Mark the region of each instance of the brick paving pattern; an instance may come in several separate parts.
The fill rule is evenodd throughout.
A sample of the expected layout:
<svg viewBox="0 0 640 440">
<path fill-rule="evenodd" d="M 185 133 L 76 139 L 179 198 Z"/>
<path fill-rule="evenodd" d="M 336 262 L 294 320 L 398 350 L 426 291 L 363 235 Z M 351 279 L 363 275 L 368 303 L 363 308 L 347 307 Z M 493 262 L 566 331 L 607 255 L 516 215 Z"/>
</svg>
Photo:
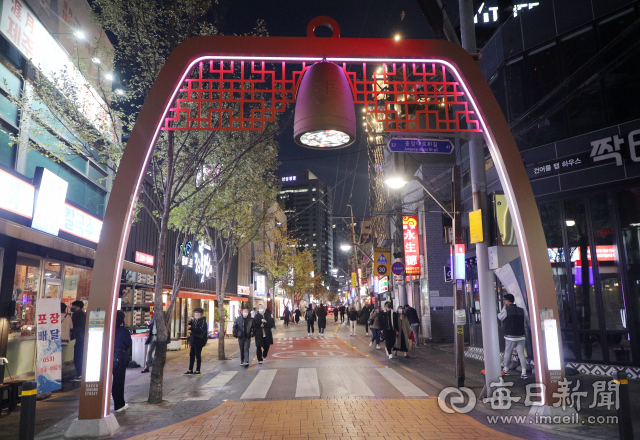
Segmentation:
<svg viewBox="0 0 640 440">
<path fill-rule="evenodd" d="M 374 440 L 435 439 L 484 439 L 503 440 L 520 438 L 495 431 L 465 415 L 457 414 L 443 417 L 435 398 L 421 399 L 326 399 L 271 401 L 227 402 L 213 410 L 189 420 L 131 438 L 137 440 L 181 440 L 204 439 L 229 440 L 252 439 L 263 440 Z"/>
</svg>

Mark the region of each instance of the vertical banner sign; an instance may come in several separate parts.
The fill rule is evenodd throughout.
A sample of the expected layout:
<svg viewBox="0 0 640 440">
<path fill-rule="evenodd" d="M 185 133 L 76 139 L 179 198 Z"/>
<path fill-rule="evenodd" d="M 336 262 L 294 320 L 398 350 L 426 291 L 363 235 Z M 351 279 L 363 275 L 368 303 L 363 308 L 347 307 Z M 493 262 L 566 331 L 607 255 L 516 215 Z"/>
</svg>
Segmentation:
<svg viewBox="0 0 640 440">
<path fill-rule="evenodd" d="M 420 259 L 418 225 L 418 221 L 417 216 L 403 216 L 403 234 L 404 242 L 405 264 L 405 273 L 408 275 L 420 275 Z"/>
<path fill-rule="evenodd" d="M 61 389 L 62 356 L 60 312 L 60 301 L 56 298 L 45 298 L 38 299 L 36 311 L 37 319 L 37 393 L 42 394 Z"/>
<path fill-rule="evenodd" d="M 482 214 L 481 209 L 469 212 L 470 239 L 470 243 L 480 243 L 483 241 L 483 237 Z"/>
<path fill-rule="evenodd" d="M 352 272 L 351 277 L 351 286 L 352 288 L 357 286 L 357 274 L 356 272 Z"/>
</svg>

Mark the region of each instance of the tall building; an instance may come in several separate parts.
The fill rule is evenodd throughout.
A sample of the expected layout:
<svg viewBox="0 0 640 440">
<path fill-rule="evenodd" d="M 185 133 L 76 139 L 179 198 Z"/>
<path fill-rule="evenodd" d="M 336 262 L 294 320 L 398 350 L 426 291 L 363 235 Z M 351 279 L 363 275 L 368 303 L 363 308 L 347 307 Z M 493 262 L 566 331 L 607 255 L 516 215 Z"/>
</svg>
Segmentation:
<svg viewBox="0 0 640 440">
<path fill-rule="evenodd" d="M 328 186 L 309 170 L 287 173 L 280 176 L 282 187 L 278 197 L 283 207 L 287 219 L 287 227 L 301 242 L 302 246 L 312 251 L 315 264 L 318 272 L 325 276 L 331 276 L 331 270 L 333 266 L 333 239 L 332 216 L 332 201 L 328 194 Z"/>
</svg>

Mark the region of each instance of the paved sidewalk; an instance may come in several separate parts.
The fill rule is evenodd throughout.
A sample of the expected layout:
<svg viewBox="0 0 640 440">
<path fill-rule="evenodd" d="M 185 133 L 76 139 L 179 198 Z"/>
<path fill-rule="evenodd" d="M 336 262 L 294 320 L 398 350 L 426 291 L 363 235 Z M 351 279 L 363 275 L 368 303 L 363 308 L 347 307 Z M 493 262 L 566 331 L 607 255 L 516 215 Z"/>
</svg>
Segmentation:
<svg viewBox="0 0 640 440">
<path fill-rule="evenodd" d="M 195 439 L 233 440 L 238 439 L 285 440 L 361 440 L 442 439 L 484 439 L 505 440 L 518 438 L 491 430 L 466 415 L 459 414 L 443 417 L 435 398 L 422 399 L 321 399 L 256 402 L 226 402 L 216 409 L 178 424 L 131 438 L 135 440 Z"/>
<path fill-rule="evenodd" d="M 498 422 L 490 424 L 492 427 L 508 432 L 518 432 L 523 435 L 522 429 L 534 430 L 550 438 L 603 439 L 618 439 L 618 424 L 606 423 L 606 417 L 616 415 L 616 410 L 596 407 L 588 408 L 593 402 L 593 384 L 598 381 L 611 380 L 608 376 L 580 375 L 568 377 L 571 389 L 580 381 L 580 391 L 588 391 L 587 396 L 582 398 L 579 423 L 571 425 L 561 424 L 540 424 L 525 422 L 525 426 L 518 426 L 515 417 L 528 416 L 530 408 L 524 406 L 527 384 L 535 383 L 535 378 L 531 373 L 528 380 L 520 379 L 520 373 L 512 370 L 510 375 L 503 376 L 505 381 L 514 383 L 509 387 L 512 397 L 519 398 L 519 402 L 514 402 L 508 411 L 492 409 L 491 404 L 478 401 L 475 410 L 468 414 L 483 424 L 488 425 L 488 417 L 498 416 Z M 454 348 L 452 344 L 435 344 L 427 343 L 409 352 L 409 359 L 394 356 L 389 362 L 426 381 L 440 390 L 456 386 Z M 346 342 L 377 360 L 384 362 L 388 361 L 383 344 L 381 343 L 382 350 L 376 350 L 368 347 L 372 336 L 366 337 L 364 325 L 358 325 L 357 337 L 350 337 L 347 329 L 338 333 Z M 483 362 L 465 356 L 465 386 L 470 388 L 478 398 L 484 386 L 484 377 L 481 372 L 484 368 Z M 632 414 L 640 414 L 640 381 L 629 380 Z M 640 418 L 636 417 L 633 422 L 635 438 L 640 438 Z M 589 422 L 589 416 L 604 416 L 605 423 L 601 424 Z"/>
</svg>

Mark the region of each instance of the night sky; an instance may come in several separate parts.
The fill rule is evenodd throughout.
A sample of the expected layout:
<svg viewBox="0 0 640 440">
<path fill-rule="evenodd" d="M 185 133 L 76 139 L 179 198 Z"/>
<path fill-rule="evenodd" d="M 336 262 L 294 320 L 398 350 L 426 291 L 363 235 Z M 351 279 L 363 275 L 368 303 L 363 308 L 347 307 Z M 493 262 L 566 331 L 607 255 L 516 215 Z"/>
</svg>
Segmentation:
<svg viewBox="0 0 640 440">
<path fill-rule="evenodd" d="M 264 19 L 270 36 L 306 37 L 306 25 L 314 17 L 324 15 L 334 18 L 341 27 L 341 38 L 391 38 L 398 33 L 404 38 L 420 39 L 433 38 L 433 33 L 415 0 L 328 0 L 322 1 L 300 0 L 235 0 L 229 3 L 229 9 L 223 12 L 222 29 L 225 34 L 239 34 L 250 31 L 257 19 Z M 360 132 L 355 143 L 344 149 L 326 152 L 306 149 L 293 142 L 293 119 L 281 137 L 279 158 L 282 163 L 279 170 L 283 172 L 304 169 L 309 169 L 331 188 L 337 184 L 334 201 L 334 215 L 349 215 L 348 202 L 354 206 L 354 216 L 360 219 L 369 215 L 368 208 L 368 181 L 366 141 Z M 402 10 L 406 14 L 401 22 Z M 358 123 L 359 132 L 363 127 Z M 326 36 L 331 34 L 326 28 Z M 322 35 L 318 29 L 317 34 Z"/>
</svg>

